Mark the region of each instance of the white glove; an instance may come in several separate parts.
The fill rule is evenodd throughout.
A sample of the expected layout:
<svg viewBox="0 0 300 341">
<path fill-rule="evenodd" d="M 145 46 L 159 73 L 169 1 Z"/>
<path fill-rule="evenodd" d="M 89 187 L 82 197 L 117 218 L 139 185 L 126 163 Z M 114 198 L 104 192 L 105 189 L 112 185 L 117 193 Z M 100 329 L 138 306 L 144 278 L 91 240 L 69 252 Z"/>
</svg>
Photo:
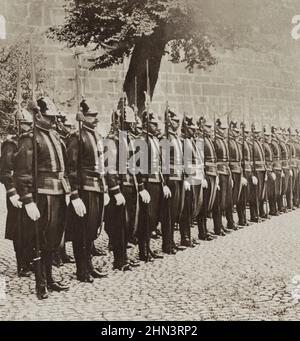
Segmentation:
<svg viewBox="0 0 300 341">
<path fill-rule="evenodd" d="M 264 181 L 267 181 L 268 179 L 268 175 L 266 171 Z"/>
<path fill-rule="evenodd" d="M 28 215 L 31 220 L 36 221 L 40 218 L 40 213 L 38 208 L 36 204 L 37 203 L 31 202 L 33 203 L 26 204 L 25 207 L 26 211 Z"/>
<path fill-rule="evenodd" d="M 258 185 L 258 180 L 256 176 L 252 176 L 252 182 L 254 186 Z"/>
<path fill-rule="evenodd" d="M 9 197 L 9 199 L 14 207 L 17 208 L 21 208 L 22 206 L 22 202 L 18 199 L 20 199 L 20 196 L 17 194 L 14 195 Z"/>
<path fill-rule="evenodd" d="M 114 195 L 116 201 L 116 205 L 118 206 L 125 205 L 126 201 L 125 198 L 122 193 L 119 193 Z"/>
<path fill-rule="evenodd" d="M 203 189 L 207 189 L 208 187 L 208 183 L 206 179 L 203 179 L 201 183 Z"/>
<path fill-rule="evenodd" d="M 78 199 L 72 200 L 72 204 L 76 213 L 79 217 L 83 217 L 86 213 L 86 209 L 85 205 L 82 200 L 81 198 L 76 198 Z"/>
<path fill-rule="evenodd" d="M 148 204 L 149 204 L 151 199 L 150 195 L 148 191 L 144 189 L 145 190 L 140 191 L 139 194 L 140 195 L 143 202 L 143 203 Z"/>
<path fill-rule="evenodd" d="M 276 176 L 275 172 L 272 172 L 271 175 L 274 182 L 276 180 Z"/>
<path fill-rule="evenodd" d="M 284 172 L 282 170 L 281 175 L 281 177 L 284 178 L 285 176 Z"/>
<path fill-rule="evenodd" d="M 248 184 L 248 182 L 246 178 L 242 176 L 241 181 L 241 185 L 243 186 L 247 186 Z"/>
<path fill-rule="evenodd" d="M 104 193 L 104 206 L 107 206 L 108 205 L 110 201 L 110 197 L 108 193 Z"/>
<path fill-rule="evenodd" d="M 67 206 L 69 206 L 70 202 L 70 196 L 71 195 L 67 194 L 65 196 L 65 201 Z"/>
<path fill-rule="evenodd" d="M 292 170 L 288 171 L 290 172 L 290 176 L 293 177 L 293 171 Z"/>
<path fill-rule="evenodd" d="M 164 198 L 169 199 L 167 198 L 171 198 L 172 195 L 170 190 L 168 186 L 166 185 L 164 185 L 163 188 L 163 192 Z"/>
<path fill-rule="evenodd" d="M 191 189 L 191 185 L 188 181 L 184 181 L 184 187 L 185 191 L 190 191 Z"/>
</svg>

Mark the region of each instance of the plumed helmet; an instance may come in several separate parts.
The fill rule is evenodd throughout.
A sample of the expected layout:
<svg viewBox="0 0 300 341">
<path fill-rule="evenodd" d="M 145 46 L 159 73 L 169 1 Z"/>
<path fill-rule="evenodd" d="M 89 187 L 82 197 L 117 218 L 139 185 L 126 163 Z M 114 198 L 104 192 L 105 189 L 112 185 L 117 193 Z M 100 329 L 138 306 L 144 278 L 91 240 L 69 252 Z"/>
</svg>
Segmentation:
<svg viewBox="0 0 300 341">
<path fill-rule="evenodd" d="M 86 116 L 97 116 L 98 114 L 98 112 L 95 106 L 91 104 L 91 102 L 85 99 L 83 99 L 80 104 L 80 109 L 83 115 Z"/>
<path fill-rule="evenodd" d="M 227 129 L 228 127 L 227 125 L 221 122 L 220 118 L 217 118 L 216 121 L 216 126 L 218 129 L 222 129 L 223 130 Z"/>
<path fill-rule="evenodd" d="M 239 132 L 238 122 L 237 121 L 233 121 L 233 119 L 230 123 L 230 129 L 236 132 Z"/>
<path fill-rule="evenodd" d="M 277 131 L 277 127 L 276 126 L 272 126 L 271 128 L 271 132 L 274 133 L 278 132 Z"/>
<path fill-rule="evenodd" d="M 194 122 L 193 119 L 193 117 L 191 116 L 185 115 L 184 119 L 183 117 L 183 122 L 182 126 L 185 127 L 183 126 L 193 129 L 197 129 L 197 127 Z"/>
<path fill-rule="evenodd" d="M 169 108 L 168 113 L 169 120 L 179 122 L 180 120 L 176 113 L 172 110 L 170 109 Z"/>
<path fill-rule="evenodd" d="M 136 121 L 136 119 L 134 111 L 131 107 L 127 106 L 125 106 L 124 115 L 124 122 L 131 123 L 135 123 Z"/>
<path fill-rule="evenodd" d="M 147 115 L 149 115 L 149 123 L 158 124 L 159 124 L 159 120 L 156 117 L 153 111 L 149 111 L 149 113 L 145 110 L 142 115 L 142 121 L 143 125 L 146 125 L 147 123 Z"/>
<path fill-rule="evenodd" d="M 254 133 L 259 133 L 262 131 L 258 129 L 257 129 L 254 123 L 252 123 L 251 127 L 251 131 Z"/>
<path fill-rule="evenodd" d="M 22 108 L 18 114 L 18 119 L 20 123 L 25 124 L 32 124 L 33 122 L 33 116 L 29 111 L 24 108 Z"/>
<path fill-rule="evenodd" d="M 42 115 L 47 116 L 59 116 L 59 113 L 53 101 L 48 97 L 41 97 L 37 100 L 37 104 L 39 108 Z"/>
</svg>

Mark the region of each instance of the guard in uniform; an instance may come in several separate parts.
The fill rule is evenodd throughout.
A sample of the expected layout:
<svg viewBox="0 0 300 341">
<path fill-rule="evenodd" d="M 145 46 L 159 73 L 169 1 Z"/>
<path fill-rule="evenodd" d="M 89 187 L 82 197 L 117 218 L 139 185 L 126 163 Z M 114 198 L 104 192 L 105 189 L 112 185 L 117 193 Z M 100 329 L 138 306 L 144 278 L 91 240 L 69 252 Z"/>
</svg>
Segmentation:
<svg viewBox="0 0 300 341">
<path fill-rule="evenodd" d="M 276 208 L 276 188 L 275 190 L 276 185 L 275 180 L 276 182 L 276 175 L 273 168 L 274 163 L 272 150 L 271 145 L 271 135 L 264 127 L 263 131 L 264 135 L 263 136 L 263 144 L 265 157 L 267 177 L 267 187 L 265 193 L 265 201 L 270 204 L 269 205 L 269 212 L 267 212 L 269 215 L 274 216 L 278 215 Z"/>
<path fill-rule="evenodd" d="M 287 136 L 286 143 L 288 148 L 289 158 L 290 177 L 289 180 L 287 192 L 288 192 L 287 201 L 287 205 L 289 210 L 295 209 L 295 206 L 294 195 L 296 195 L 296 180 L 298 175 L 297 171 L 296 148 L 291 128 L 289 128 L 287 132 Z"/>
<path fill-rule="evenodd" d="M 207 219 L 210 215 L 215 201 L 219 178 L 218 179 L 217 164 L 217 158 L 212 137 L 212 124 L 206 121 L 204 117 L 200 117 L 199 121 L 197 122 L 199 129 L 199 137 L 204 139 L 204 163 L 205 179 L 207 184 L 207 188 L 203 188 L 203 204 L 197 219 L 198 229 L 198 236 L 200 240 L 204 240 L 209 241 L 215 239 L 215 235 L 210 233 L 207 228 Z M 214 218 L 213 220 L 216 225 L 217 219 Z M 215 232 L 219 227 L 215 226 L 214 225 Z"/>
<path fill-rule="evenodd" d="M 22 203 L 19 194 L 17 193 L 14 178 L 14 157 L 18 150 L 18 140 L 23 134 L 27 134 L 32 129 L 32 115 L 24 108 L 22 108 L 20 113 L 15 114 L 18 126 L 18 135 L 13 134 L 7 136 L 1 146 L 0 171 L 0 182 L 4 184 L 6 191 L 6 198 L 7 212 L 6 223 L 5 238 L 13 241 L 14 248 L 17 262 L 17 271 L 19 277 L 28 277 L 30 274 L 30 265 L 32 253 L 28 243 L 29 228 L 22 217 Z M 12 127 L 12 134 L 16 129 Z"/>
<path fill-rule="evenodd" d="M 73 125 L 67 120 L 67 116 L 64 112 L 60 111 L 58 116 L 57 119 L 57 123 L 56 127 L 59 134 L 64 145 L 64 148 L 66 148 L 68 144 L 68 141 L 72 133 L 75 129 Z M 53 258 L 53 265 L 57 267 L 59 267 L 63 265 L 64 264 L 70 263 L 74 263 L 74 259 L 69 255 L 67 254 L 66 250 L 66 246 L 65 233 L 59 247 L 55 252 Z M 67 205 L 68 205 L 70 200 L 69 196 L 66 197 Z"/>
<path fill-rule="evenodd" d="M 240 147 L 238 141 L 240 133 L 238 126 L 236 121 L 231 121 L 229 127 L 228 139 L 229 159 L 229 166 L 231 171 L 233 183 L 232 198 L 232 202 L 233 206 L 237 206 L 240 201 L 241 192 L 243 187 L 247 186 L 247 179 L 243 176 L 242 167 L 242 156 Z M 239 228 L 234 224 L 230 228 L 235 230 Z M 239 227 L 243 227 L 245 224 L 244 218 Z"/>
<path fill-rule="evenodd" d="M 251 181 L 254 187 L 250 194 L 252 194 L 250 199 L 251 201 L 250 209 L 251 219 L 249 219 L 253 222 L 259 222 L 260 218 L 265 218 L 264 201 L 264 194 L 266 182 L 266 171 L 265 162 L 264 147 L 260 141 L 260 137 L 261 131 L 257 130 L 254 124 L 252 124 L 252 136 L 250 144 L 252 152 L 253 166 L 253 174 L 256 180 L 255 182 Z"/>
<path fill-rule="evenodd" d="M 239 199 L 237 203 L 238 225 L 241 226 L 249 226 L 247 219 L 246 210 L 247 204 L 251 195 L 251 193 L 254 189 L 252 175 L 252 155 L 250 146 L 249 141 L 249 130 L 244 123 L 241 123 L 241 128 L 242 132 L 239 136 L 237 141 L 241 157 L 241 163 L 243 175 L 247 182 L 247 186 L 242 186 L 240 195 Z M 249 211 L 253 212 L 253 209 Z"/>
<path fill-rule="evenodd" d="M 69 178 L 71 186 L 71 202 L 69 206 L 67 224 L 67 236 L 72 242 L 77 271 L 77 279 L 82 282 L 92 283 L 94 278 L 100 278 L 105 277 L 107 273 L 93 267 L 91 251 L 93 243 L 97 238 L 103 222 L 104 208 L 109 202 L 109 198 L 104 176 L 104 168 L 103 147 L 101 138 L 95 130 L 98 122 L 97 116 L 99 111 L 89 106 L 84 99 L 80 104 L 81 112 L 84 118 L 80 137 L 78 131 L 70 136 L 67 149 Z"/>
<path fill-rule="evenodd" d="M 279 144 L 281 159 L 282 175 L 281 194 L 280 198 L 281 212 L 283 213 L 287 212 L 287 193 L 289 180 L 290 176 L 289 161 L 289 154 L 285 138 L 285 129 L 281 129 L 277 131 L 277 137 Z"/>
<path fill-rule="evenodd" d="M 217 192 L 216 198 L 213 209 L 213 215 L 215 231 L 215 235 L 224 235 L 232 231 L 229 230 L 235 228 L 235 224 L 233 218 L 233 202 L 232 193 L 233 185 L 232 174 L 229 165 L 229 157 L 228 144 L 226 139 L 225 132 L 228 127 L 224 126 L 218 118 L 216 122 L 216 126 L 215 139 L 214 144 L 217 157 L 217 165 L 219 180 L 219 189 Z M 226 217 L 227 221 L 227 228 L 224 227 L 222 223 L 222 217 L 223 213 Z"/>
<path fill-rule="evenodd" d="M 42 97 L 37 102 L 41 115 L 39 119 L 36 123 L 36 141 L 33 141 L 33 134 L 24 134 L 20 137 L 18 151 L 15 156 L 14 173 L 16 188 L 25 211 L 32 221 L 38 221 L 38 227 L 41 249 L 42 279 L 41 283 L 37 283 L 37 294 L 39 299 L 44 299 L 48 297 L 47 288 L 53 291 L 63 291 L 68 290 L 68 286 L 58 282 L 54 281 L 52 274 L 52 261 L 53 253 L 58 247 L 61 241 L 64 231 L 64 222 L 66 218 L 66 205 L 65 196 L 70 190 L 69 182 L 66 176 L 65 155 L 64 147 L 57 132 L 55 123 L 57 114 L 57 111 L 53 103 L 47 98 Z M 33 143 L 36 143 L 37 151 L 37 177 L 38 199 L 36 204 L 33 199 Z M 34 107 L 35 114 L 38 109 Z M 33 248 L 35 243 L 32 241 Z"/>
<path fill-rule="evenodd" d="M 114 269 L 126 271 L 131 270 L 132 266 L 138 266 L 138 263 L 127 258 L 127 250 L 128 241 L 135 237 L 138 227 L 139 209 L 140 197 L 144 204 L 149 204 L 150 200 L 150 194 L 145 190 L 141 172 L 137 172 L 136 169 L 132 169 L 129 160 L 133 160 L 134 168 L 137 164 L 135 162 L 136 147 L 134 143 L 136 123 L 133 109 L 126 105 L 125 100 L 121 99 L 118 106 L 118 111 L 113 114 L 113 128 L 108 137 L 112 144 L 108 147 L 107 160 L 116 160 L 116 164 L 111 167 L 107 164 L 107 181 L 110 198 L 110 202 L 107 208 L 105 218 L 105 227 L 114 256 Z"/>
<path fill-rule="evenodd" d="M 298 130 L 296 129 L 294 134 L 293 136 L 295 152 L 295 162 L 297 166 L 296 174 L 298 174 L 295 177 L 295 184 L 293 196 L 294 204 L 295 207 L 299 208 L 300 204 L 300 141 L 298 133 Z"/>
<path fill-rule="evenodd" d="M 179 223 L 181 239 L 181 245 L 187 247 L 195 247 L 196 241 L 192 240 L 191 233 L 191 227 L 193 223 L 199 216 L 202 209 L 203 201 L 203 191 L 204 187 L 207 188 L 207 184 L 204 178 L 204 156 L 203 150 L 204 148 L 203 139 L 195 138 L 197 127 L 194 123 L 192 117 L 185 115 L 183 119 L 181 136 L 183 145 L 184 161 L 184 171 L 185 181 L 190 182 L 191 189 L 185 193 L 185 197 L 183 211 Z"/>
<path fill-rule="evenodd" d="M 168 116 L 167 120 L 168 132 L 168 141 L 166 135 L 163 137 L 170 147 L 171 148 L 162 148 L 162 154 L 163 170 L 165 181 L 171 192 L 171 198 L 165 199 L 163 202 L 163 214 L 161 223 L 162 229 L 162 252 L 169 254 L 174 254 L 179 250 L 184 250 L 186 247 L 175 245 L 174 236 L 175 225 L 179 225 L 180 218 L 182 213 L 184 202 L 185 191 L 190 191 L 191 187 L 189 182 L 183 180 L 183 156 L 182 143 L 180 138 L 178 135 L 178 131 L 180 124 L 179 118 L 174 111 L 168 109 Z"/>
<path fill-rule="evenodd" d="M 276 208 L 276 213 L 280 214 L 282 209 L 281 192 L 282 194 L 282 178 L 284 175 L 282 170 L 281 159 L 281 149 L 279 143 L 279 141 L 277 135 L 277 128 L 274 126 L 272 126 L 271 131 L 271 145 L 273 157 L 273 169 L 275 173 L 276 177 L 275 182 L 275 186 Z"/>
<path fill-rule="evenodd" d="M 151 250 L 150 240 L 153 233 L 156 233 L 158 224 L 159 224 L 162 212 L 161 211 L 161 203 L 164 197 L 167 199 L 172 196 L 170 190 L 165 183 L 161 167 L 161 153 L 158 135 L 160 133 L 159 128 L 159 122 L 152 110 L 148 110 L 150 112 L 144 111 L 142 117 L 142 132 L 140 137 L 145 141 L 148 142 L 148 169 L 142 172 L 143 174 L 143 180 L 145 187 L 150 194 L 151 200 L 149 204 L 144 204 L 141 200 L 140 205 L 141 207 L 137 234 L 139 250 L 139 258 L 146 262 L 151 261 L 156 258 L 163 258 L 163 256 Z"/>
</svg>

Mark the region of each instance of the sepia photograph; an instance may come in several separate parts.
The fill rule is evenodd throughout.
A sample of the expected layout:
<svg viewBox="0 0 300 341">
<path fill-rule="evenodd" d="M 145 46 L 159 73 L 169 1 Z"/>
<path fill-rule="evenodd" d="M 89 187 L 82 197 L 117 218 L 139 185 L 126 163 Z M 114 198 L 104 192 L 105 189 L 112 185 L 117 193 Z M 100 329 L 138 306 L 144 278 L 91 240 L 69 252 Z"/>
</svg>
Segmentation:
<svg viewBox="0 0 300 341">
<path fill-rule="evenodd" d="M 153 336 L 200 336 L 203 321 L 298 321 L 300 317 L 300 0 L 0 0 L 0 321 L 93 321 L 106 324 L 97 326 L 97 335 L 134 338 L 138 335 Z M 148 322 L 142 327 L 133 323 Z"/>
</svg>

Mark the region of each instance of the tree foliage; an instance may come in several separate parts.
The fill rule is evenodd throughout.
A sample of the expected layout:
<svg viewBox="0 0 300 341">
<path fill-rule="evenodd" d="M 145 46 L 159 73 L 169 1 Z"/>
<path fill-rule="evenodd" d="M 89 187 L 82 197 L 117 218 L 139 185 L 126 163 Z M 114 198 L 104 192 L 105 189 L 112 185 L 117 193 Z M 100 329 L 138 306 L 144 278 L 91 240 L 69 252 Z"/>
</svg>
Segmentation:
<svg viewBox="0 0 300 341">
<path fill-rule="evenodd" d="M 0 135 L 6 135 L 9 129 L 14 123 L 15 118 L 14 115 L 15 110 L 18 103 L 17 92 L 18 76 L 20 80 L 21 90 L 21 103 L 24 107 L 32 96 L 31 75 L 31 60 L 29 44 L 29 37 L 23 37 L 8 45 L 2 46 L 0 49 L 0 128 Z M 47 74 L 45 67 L 45 58 L 42 52 L 38 49 L 34 47 L 34 62 L 38 85 L 41 89 L 43 87 Z M 18 63 L 20 66 L 20 75 L 18 75 Z"/>
<path fill-rule="evenodd" d="M 131 61 L 124 84 L 124 89 L 132 99 L 132 89 L 134 85 L 134 78 L 139 77 L 139 99 L 146 87 L 145 74 L 145 60 L 149 59 L 153 68 L 150 75 L 151 91 L 152 95 L 157 79 L 161 60 L 163 55 L 168 53 L 170 61 L 176 63 L 185 61 L 187 69 L 191 70 L 196 67 L 205 69 L 217 62 L 212 51 L 213 46 L 229 49 L 244 47 L 259 51 L 282 48 L 285 42 L 290 40 L 291 18 L 296 14 L 299 7 L 299 0 L 186 0 L 72 0 L 66 2 L 66 14 L 65 21 L 61 26 L 51 28 L 48 33 L 50 37 L 66 43 L 70 47 L 82 46 L 91 48 L 94 52 L 92 69 L 104 68 L 117 64 L 122 63 L 124 56 L 132 56 Z"/>
<path fill-rule="evenodd" d="M 158 43 L 162 42 L 164 46 L 171 41 L 171 61 L 176 62 L 186 61 L 189 68 L 196 65 L 200 68 L 204 68 L 216 62 L 215 58 L 211 55 L 209 50 L 212 44 L 209 40 L 200 33 L 194 30 L 195 24 L 193 12 L 196 1 L 176 0 L 103 0 L 82 1 L 69 1 L 66 6 L 66 17 L 64 25 L 50 28 L 49 36 L 65 42 L 69 47 L 82 46 L 92 46 L 93 51 L 98 51 L 99 55 L 93 59 L 93 69 L 108 67 L 122 62 L 124 56 L 129 56 L 136 44 L 145 39 L 155 35 Z"/>
</svg>

